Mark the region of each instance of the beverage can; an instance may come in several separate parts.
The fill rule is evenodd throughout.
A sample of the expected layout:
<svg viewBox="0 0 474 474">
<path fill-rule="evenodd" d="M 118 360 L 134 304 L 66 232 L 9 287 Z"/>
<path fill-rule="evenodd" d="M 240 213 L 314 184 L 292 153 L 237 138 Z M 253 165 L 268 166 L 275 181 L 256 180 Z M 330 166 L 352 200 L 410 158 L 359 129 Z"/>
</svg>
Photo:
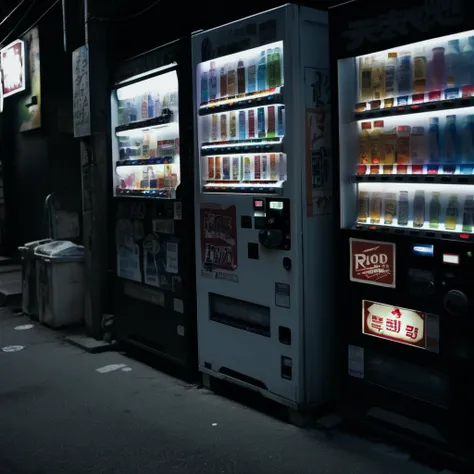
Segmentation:
<svg viewBox="0 0 474 474">
<path fill-rule="evenodd" d="M 261 178 L 261 159 L 259 155 L 256 155 L 254 158 L 254 179 L 256 180 L 260 180 Z"/>
<path fill-rule="evenodd" d="M 248 134 L 249 138 L 255 138 L 255 114 L 254 110 L 249 110 L 248 115 Z"/>
<path fill-rule="evenodd" d="M 208 157 L 207 162 L 208 164 L 207 169 L 208 173 L 207 178 L 209 180 L 214 180 L 215 178 L 215 161 L 214 157 Z"/>
<path fill-rule="evenodd" d="M 257 111 L 257 115 L 258 115 L 257 119 L 258 137 L 261 138 L 265 137 L 266 133 L 265 126 L 265 111 L 263 107 L 259 107 Z"/>
<path fill-rule="evenodd" d="M 224 180 L 229 180 L 230 178 L 230 173 L 231 169 L 230 162 L 230 157 L 228 156 L 224 156 L 222 159 L 222 176 Z"/>
<path fill-rule="evenodd" d="M 244 181 L 248 181 L 252 180 L 251 171 L 251 161 L 249 156 L 245 156 L 244 159 L 244 164 L 243 177 Z"/>
<path fill-rule="evenodd" d="M 227 116 L 224 112 L 224 114 L 221 114 L 220 118 L 221 134 L 221 140 L 223 141 L 227 141 Z"/>
<path fill-rule="evenodd" d="M 221 157 L 217 156 L 215 159 L 215 179 L 217 180 L 221 180 L 222 178 L 221 161 Z"/>
<path fill-rule="evenodd" d="M 237 181 L 241 180 L 240 179 L 240 158 L 239 156 L 236 156 L 232 157 L 232 180 Z"/>
<path fill-rule="evenodd" d="M 270 154 L 270 179 L 273 180 L 277 180 L 278 178 L 277 161 L 276 154 Z"/>
</svg>

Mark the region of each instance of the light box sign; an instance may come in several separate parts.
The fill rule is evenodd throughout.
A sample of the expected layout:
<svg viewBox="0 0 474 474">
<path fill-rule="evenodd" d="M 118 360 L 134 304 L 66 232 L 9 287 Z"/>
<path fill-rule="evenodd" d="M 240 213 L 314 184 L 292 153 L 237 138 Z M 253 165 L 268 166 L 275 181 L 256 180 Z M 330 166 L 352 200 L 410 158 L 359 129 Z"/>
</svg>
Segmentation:
<svg viewBox="0 0 474 474">
<path fill-rule="evenodd" d="M 395 273 L 396 259 L 395 244 L 387 242 L 383 242 L 350 238 L 350 281 L 385 287 L 395 288 L 396 284 L 396 271 Z"/>
<path fill-rule="evenodd" d="M 17 40 L 0 50 L 0 56 L 3 75 L 3 92 L 4 98 L 25 90 L 25 51 L 24 42 L 21 40 Z"/>
<path fill-rule="evenodd" d="M 362 300 L 362 330 L 363 334 L 435 352 L 439 352 L 439 316 L 415 310 L 371 301 Z"/>
</svg>

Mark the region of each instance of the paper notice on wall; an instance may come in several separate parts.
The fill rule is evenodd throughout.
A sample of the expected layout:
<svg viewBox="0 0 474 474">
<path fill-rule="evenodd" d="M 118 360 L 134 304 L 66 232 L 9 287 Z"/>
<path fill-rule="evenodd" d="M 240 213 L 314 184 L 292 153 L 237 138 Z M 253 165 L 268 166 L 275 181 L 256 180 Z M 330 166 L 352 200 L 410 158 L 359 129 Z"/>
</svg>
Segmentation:
<svg viewBox="0 0 474 474">
<path fill-rule="evenodd" d="M 364 348 L 356 346 L 350 345 L 348 347 L 348 374 L 351 376 L 362 379 L 364 378 Z"/>
<path fill-rule="evenodd" d="M 177 274 L 179 270 L 178 257 L 178 244 L 173 242 L 166 242 L 166 273 L 173 273 Z"/>
<path fill-rule="evenodd" d="M 119 277 L 135 281 L 142 281 L 139 246 L 134 242 L 133 223 L 128 219 L 121 219 L 117 221 L 116 228 L 117 269 L 117 274 Z"/>
</svg>

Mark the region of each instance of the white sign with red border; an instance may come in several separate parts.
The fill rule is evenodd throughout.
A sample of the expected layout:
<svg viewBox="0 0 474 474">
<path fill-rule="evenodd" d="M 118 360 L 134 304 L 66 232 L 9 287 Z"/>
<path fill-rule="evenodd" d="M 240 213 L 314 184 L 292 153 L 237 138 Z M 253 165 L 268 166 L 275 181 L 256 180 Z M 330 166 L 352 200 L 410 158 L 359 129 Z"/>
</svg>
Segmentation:
<svg viewBox="0 0 474 474">
<path fill-rule="evenodd" d="M 23 41 L 18 39 L 6 46 L 0 50 L 0 59 L 3 76 L 3 96 L 6 98 L 17 93 L 24 91 L 26 86 L 25 73 L 25 46 Z"/>
</svg>

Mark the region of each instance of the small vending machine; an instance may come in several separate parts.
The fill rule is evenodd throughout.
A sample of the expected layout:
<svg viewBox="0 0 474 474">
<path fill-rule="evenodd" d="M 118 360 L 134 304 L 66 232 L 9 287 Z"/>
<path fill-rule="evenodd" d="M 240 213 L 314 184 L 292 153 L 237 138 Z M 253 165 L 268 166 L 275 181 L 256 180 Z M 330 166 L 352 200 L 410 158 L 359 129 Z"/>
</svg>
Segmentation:
<svg viewBox="0 0 474 474">
<path fill-rule="evenodd" d="M 195 34 L 192 39 L 195 93 L 196 193 L 196 255 L 199 370 L 204 374 L 243 385 L 294 409 L 329 400 L 331 392 L 332 265 L 332 184 L 329 140 L 329 90 L 327 32 L 327 13 L 293 5 L 287 5 L 211 30 Z"/>
<path fill-rule="evenodd" d="M 191 47 L 189 37 L 164 46 L 118 65 L 115 74 L 115 84 L 111 98 L 112 122 L 112 154 L 114 205 L 116 216 L 116 310 L 120 340 L 155 354 L 164 362 L 170 362 L 186 378 L 192 378 L 196 368 L 196 325 L 195 312 L 193 168 L 192 101 Z"/>
<path fill-rule="evenodd" d="M 350 411 L 376 426 L 409 436 L 413 443 L 433 446 L 462 456 L 473 419 L 472 392 L 465 384 L 474 367 L 474 347 L 472 343 L 474 300 L 474 33 L 468 14 L 469 1 L 415 1 L 400 8 L 359 0 L 330 9 L 332 71 L 339 87 L 334 95 L 339 115 L 333 121 L 339 167 L 339 245 L 341 260 L 338 286 L 342 295 L 338 312 L 345 330 L 344 341 L 348 363 L 345 377 Z"/>
</svg>

